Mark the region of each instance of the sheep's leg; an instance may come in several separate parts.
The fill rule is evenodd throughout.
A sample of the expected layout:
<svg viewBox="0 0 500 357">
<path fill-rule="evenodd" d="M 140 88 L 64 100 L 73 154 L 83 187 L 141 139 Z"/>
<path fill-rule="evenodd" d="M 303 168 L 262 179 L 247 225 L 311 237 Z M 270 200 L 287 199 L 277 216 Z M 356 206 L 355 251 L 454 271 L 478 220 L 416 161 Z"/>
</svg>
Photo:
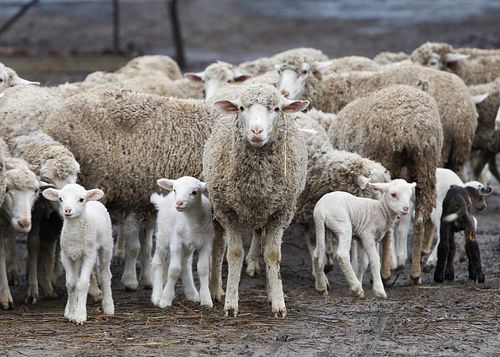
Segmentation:
<svg viewBox="0 0 500 357">
<path fill-rule="evenodd" d="M 200 301 L 201 305 L 211 308 L 213 307 L 213 304 L 210 293 L 209 284 L 210 264 L 211 248 L 208 244 L 201 248 L 198 254 L 197 270 L 200 282 Z"/>
<path fill-rule="evenodd" d="M 101 248 L 99 251 L 99 275 L 101 283 L 103 299 L 102 300 L 102 306 L 104 314 L 109 315 L 114 315 L 114 304 L 112 294 L 111 286 L 111 282 L 112 276 L 110 268 L 112 256 L 112 249 Z"/>
<path fill-rule="evenodd" d="M 7 244 L 6 240 L 9 239 L 7 235 L 3 234 L 0 238 L 0 304 L 2 308 L 6 310 L 12 308 L 13 308 L 13 300 L 10 291 L 8 281 L 6 265 L 7 261 Z"/>
<path fill-rule="evenodd" d="M 76 324 L 81 324 L 87 320 L 87 316 L 86 305 L 88 292 L 90 284 L 90 279 L 96 260 L 95 252 L 94 254 L 89 256 L 85 256 L 81 265 L 80 274 L 75 288 L 77 299 L 77 303 L 75 313 L 73 320 Z"/>
<path fill-rule="evenodd" d="M 243 259 L 244 251 L 241 234 L 238 228 L 227 226 L 226 231 L 227 243 L 228 247 L 227 251 L 228 273 L 226 291 L 224 310 L 227 317 L 231 314 L 235 317 L 238 315 L 239 286 L 241 271 L 243 263 Z"/>
<path fill-rule="evenodd" d="M 427 219 L 425 223 L 424 238 L 422 248 L 422 255 L 427 255 L 431 252 L 434 234 L 435 227 L 431 219 L 429 219 L 431 218 Z"/>
<path fill-rule="evenodd" d="M 14 286 L 18 284 L 20 269 L 18 263 L 16 252 L 17 250 L 16 248 L 18 237 L 23 235 L 27 237 L 27 233 L 16 233 L 13 229 L 9 229 L 8 234 L 6 231 L 6 237 L 5 235 L 7 252 L 6 256 L 7 273 L 9 285 Z"/>
<path fill-rule="evenodd" d="M 67 303 L 65 309 L 64 317 L 71 321 L 73 320 L 75 312 L 77 302 L 75 289 L 77 281 L 77 268 L 76 264 L 69 259 L 63 252 L 61 255 L 61 261 L 65 271 L 66 277 L 66 285 L 68 297 Z"/>
<path fill-rule="evenodd" d="M 381 275 L 383 282 L 387 283 L 391 276 L 390 262 L 391 246 L 393 246 L 394 237 L 393 239 L 392 229 L 389 229 L 385 234 L 382 240 L 382 248 L 381 271 Z"/>
<path fill-rule="evenodd" d="M 48 232 L 40 233 L 40 247 L 38 263 L 38 280 L 40 285 L 43 290 L 44 295 L 43 296 L 48 299 L 54 299 L 58 297 L 57 293 L 55 291 L 52 283 L 52 279 L 54 275 L 55 265 L 55 256 L 57 241 L 57 237 L 47 236 Z M 42 222 L 42 226 L 46 222 Z"/>
<path fill-rule="evenodd" d="M 400 216 L 399 222 L 397 228 L 396 235 L 397 243 L 396 241 L 397 253 L 397 268 L 402 269 L 405 267 L 408 256 L 408 249 L 407 244 L 410 226 L 411 224 L 411 213 Z"/>
<path fill-rule="evenodd" d="M 500 183 L 500 173 L 497 166 L 496 161 L 496 154 L 491 154 L 488 161 L 490 171 L 497 181 Z"/>
<path fill-rule="evenodd" d="M 170 265 L 169 263 L 167 282 L 161 296 L 159 306 L 160 308 L 164 308 L 172 305 L 172 302 L 175 297 L 175 286 L 178 279 L 181 274 L 182 268 L 183 250 L 182 245 L 176 242 L 172 242 L 170 246 Z"/>
<path fill-rule="evenodd" d="M 474 222 L 470 221 L 469 222 L 466 227 L 465 234 L 466 245 L 466 249 L 469 261 L 469 278 L 475 281 L 477 279 L 478 283 L 482 283 L 485 281 L 484 274 L 482 270 L 480 252 L 475 233 Z M 473 274 L 471 277 L 471 271 L 472 270 Z"/>
<path fill-rule="evenodd" d="M 421 284 L 421 268 L 420 264 L 421 256 L 421 248 L 424 232 L 424 218 L 420 208 L 419 208 L 417 204 L 413 232 L 412 260 L 410 276 L 414 284 Z"/>
<path fill-rule="evenodd" d="M 36 208 L 32 218 L 32 228 L 28 235 L 27 246 L 28 250 L 27 269 L 27 286 L 26 290 L 25 303 L 30 303 L 35 304 L 39 301 L 38 275 L 37 270 L 40 245 L 39 231 L 40 225 L 40 214 L 36 212 L 37 210 Z"/>
<path fill-rule="evenodd" d="M 113 264 L 116 265 L 121 265 L 125 258 L 125 244 L 124 231 L 123 233 L 124 226 L 122 222 L 121 222 L 117 225 L 116 230 L 116 242 L 114 245 L 113 260 Z"/>
<path fill-rule="evenodd" d="M 193 273 L 192 269 L 193 261 L 193 255 L 194 251 L 186 248 L 184 248 L 182 258 L 182 267 L 181 276 L 184 293 L 185 297 L 189 300 L 195 302 L 200 302 L 199 294 L 194 283 Z"/>
<path fill-rule="evenodd" d="M 352 237 L 352 232 L 351 228 L 346 226 L 344 230 L 340 230 L 337 232 L 338 241 L 339 243 L 337 253 L 337 257 L 340 267 L 346 278 L 350 287 L 350 289 L 355 296 L 359 298 L 364 298 L 364 292 L 362 286 L 360 282 L 357 278 L 353 269 L 350 263 L 350 252 Z"/>
<path fill-rule="evenodd" d="M 326 239 L 327 229 L 322 219 L 316 218 L 315 221 L 315 229 L 316 241 L 315 248 L 313 252 L 312 263 L 313 267 L 313 271 L 315 274 L 315 288 L 319 293 L 323 295 L 327 295 L 328 293 L 329 282 L 324 270 L 325 265 L 326 251 Z"/>
<path fill-rule="evenodd" d="M 334 259 L 337 248 L 336 246 L 334 237 L 331 231 L 327 230 L 325 233 L 325 259 L 326 257 L 325 264 L 323 269 L 325 273 L 326 274 L 333 270 Z"/>
<path fill-rule="evenodd" d="M 154 306 L 159 306 L 160 301 L 163 288 L 164 288 L 163 282 L 163 278 L 164 264 L 166 259 L 167 253 L 166 248 L 159 242 L 161 242 L 159 237 L 157 240 L 157 246 L 153 258 L 152 263 L 153 285 L 151 300 Z"/>
<path fill-rule="evenodd" d="M 448 249 L 448 253 L 447 257 L 446 264 L 444 279 L 449 281 L 453 281 L 454 279 L 454 259 L 456 250 L 456 246 L 454 237 L 453 237 L 449 240 Z"/>
<path fill-rule="evenodd" d="M 375 296 L 383 299 L 388 298 L 385 291 L 380 273 L 381 264 L 375 240 L 373 237 L 368 236 L 362 238 L 362 243 L 368 257 L 370 265 L 371 273 L 373 281 L 373 291 Z"/>
<path fill-rule="evenodd" d="M 434 281 L 441 284 L 444 280 L 444 273 L 446 266 L 448 254 L 449 246 L 449 241 L 453 239 L 453 233 L 452 228 L 450 223 L 445 223 L 441 222 L 440 233 L 441 239 L 438 246 L 437 258 L 437 262 L 436 267 L 434 274 Z"/>
<path fill-rule="evenodd" d="M 356 242 L 355 241 L 355 245 L 357 250 L 358 257 L 357 255 L 357 270 L 355 270 L 356 274 L 357 277 L 362 285 L 363 281 L 364 275 L 368 266 L 369 261 L 368 256 L 362 247 L 360 243 Z"/>
<path fill-rule="evenodd" d="M 266 228 L 264 240 L 265 241 L 264 250 L 264 258 L 266 265 L 266 270 L 268 278 L 270 297 L 271 297 L 272 311 L 275 317 L 286 317 L 287 311 L 285 304 L 281 277 L 280 272 L 281 248 L 283 229 L 281 225 L 278 227 Z"/>
<path fill-rule="evenodd" d="M 478 180 L 482 179 L 481 175 L 484 168 L 486 164 L 489 160 L 489 156 L 492 155 L 486 150 L 479 150 L 479 152 L 473 165 L 473 173 L 474 179 Z"/>
<path fill-rule="evenodd" d="M 125 218 L 123 231 L 126 244 L 124 272 L 122 276 L 121 281 L 127 290 L 136 290 L 138 286 L 136 267 L 138 255 L 140 251 L 140 242 L 139 237 L 140 223 L 134 213 L 131 213 Z"/>
<path fill-rule="evenodd" d="M 220 302 L 225 293 L 222 284 L 222 265 L 224 257 L 226 246 L 226 241 L 224 237 L 224 231 L 220 224 L 216 223 L 215 228 L 213 244 L 211 259 L 210 278 L 210 289 L 212 296 L 215 300 Z"/>
<path fill-rule="evenodd" d="M 261 240 L 262 234 L 262 230 L 254 230 L 252 235 L 252 239 L 248 254 L 246 256 L 245 261 L 247 265 L 246 272 L 247 276 L 253 277 L 259 275 L 260 271 L 259 259 L 260 257 L 260 247 L 262 239 Z"/>
<path fill-rule="evenodd" d="M 152 219 L 145 223 L 143 228 L 140 232 L 140 243 L 141 247 L 140 252 L 140 257 L 141 269 L 139 283 L 146 288 L 152 288 L 152 274 L 151 270 L 152 252 L 153 237 L 155 224 L 155 220 Z"/>
<path fill-rule="evenodd" d="M 90 279 L 89 294 L 92 298 L 93 302 L 97 303 L 101 301 L 103 297 L 103 295 L 98 283 L 96 275 L 96 271 L 94 269 L 91 274 Z M 102 280 L 101 283 L 102 285 Z"/>
</svg>

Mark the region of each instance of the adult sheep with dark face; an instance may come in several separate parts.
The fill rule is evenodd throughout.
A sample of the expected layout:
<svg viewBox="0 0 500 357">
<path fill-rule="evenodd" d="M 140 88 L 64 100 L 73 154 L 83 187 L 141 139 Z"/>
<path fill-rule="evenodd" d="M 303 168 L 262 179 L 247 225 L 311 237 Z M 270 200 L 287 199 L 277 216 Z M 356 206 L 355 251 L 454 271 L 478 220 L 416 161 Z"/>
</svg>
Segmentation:
<svg viewBox="0 0 500 357">
<path fill-rule="evenodd" d="M 390 171 L 392 178 L 400 178 L 416 182 L 416 212 L 414 221 L 411 278 L 416 283 L 420 283 L 420 255 L 425 223 L 428 219 L 436 200 L 436 181 L 435 174 L 439 161 L 443 137 L 439 114 L 435 100 L 423 91 L 407 86 L 392 86 L 376 92 L 369 96 L 355 100 L 342 110 L 330 128 L 329 134 L 334 147 L 341 150 L 353 151 L 363 156 L 379 162 Z M 383 278 L 387 279 L 390 275 L 390 271 L 382 271 Z M 400 239 L 407 239 L 406 235 Z"/>
<path fill-rule="evenodd" d="M 226 232 L 228 247 L 227 257 L 228 265 L 228 277 L 224 309 L 227 314 L 238 315 L 238 289 L 243 260 L 242 229 L 249 229 L 261 236 L 266 266 L 268 298 L 271 302 L 274 316 L 286 316 L 286 309 L 280 273 L 281 243 L 283 232 L 294 216 L 297 200 L 305 185 L 307 169 L 307 150 L 301 134 L 288 114 L 302 110 L 309 104 L 305 101 L 290 101 L 281 96 L 275 88 L 269 85 L 254 85 L 245 88 L 235 100 L 219 100 L 214 103 L 220 110 L 232 115 L 216 122 L 212 133 L 206 143 L 203 158 L 203 174 L 213 206 L 215 216 Z"/>
</svg>

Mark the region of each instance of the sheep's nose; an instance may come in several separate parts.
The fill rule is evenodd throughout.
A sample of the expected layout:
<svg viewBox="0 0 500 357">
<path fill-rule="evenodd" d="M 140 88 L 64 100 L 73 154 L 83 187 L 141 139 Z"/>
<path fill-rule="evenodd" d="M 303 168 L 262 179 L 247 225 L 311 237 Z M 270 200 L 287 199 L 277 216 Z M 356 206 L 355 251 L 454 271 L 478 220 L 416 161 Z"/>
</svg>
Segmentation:
<svg viewBox="0 0 500 357">
<path fill-rule="evenodd" d="M 65 208 L 64 210 L 64 214 L 66 215 L 70 215 L 72 213 L 72 209 L 70 208 Z"/>
<path fill-rule="evenodd" d="M 184 203 L 184 201 L 176 201 L 176 207 L 181 207 Z"/>
<path fill-rule="evenodd" d="M 20 227 L 24 229 L 28 228 L 31 224 L 29 220 L 25 219 L 20 219 L 22 220 L 18 220 L 17 223 L 19 226 Z"/>
<path fill-rule="evenodd" d="M 289 93 L 287 90 L 282 90 L 281 93 L 285 98 L 288 98 L 290 94 Z"/>
<path fill-rule="evenodd" d="M 263 131 L 263 129 L 261 128 L 257 128 L 255 129 L 251 129 L 252 133 L 257 135 L 262 133 Z"/>
<path fill-rule="evenodd" d="M 404 208 L 403 206 L 403 211 L 406 213 L 408 213 L 409 209 L 409 207 L 405 206 Z"/>
</svg>

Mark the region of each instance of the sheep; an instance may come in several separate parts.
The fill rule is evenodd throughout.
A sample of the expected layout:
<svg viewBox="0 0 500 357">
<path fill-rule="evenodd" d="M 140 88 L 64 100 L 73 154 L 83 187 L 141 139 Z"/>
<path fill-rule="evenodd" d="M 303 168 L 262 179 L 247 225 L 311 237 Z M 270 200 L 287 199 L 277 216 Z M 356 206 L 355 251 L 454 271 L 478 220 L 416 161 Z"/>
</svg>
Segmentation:
<svg viewBox="0 0 500 357">
<path fill-rule="evenodd" d="M 478 85 L 468 86 L 469 90 L 475 99 L 478 115 L 478 124 L 472 145 L 473 155 L 473 160 L 471 160 L 474 179 L 479 179 L 486 164 L 488 163 L 491 172 L 496 179 L 500 182 L 500 174 L 497 167 L 495 159 L 496 154 L 500 151 L 500 134 L 495 130 L 495 120 L 500 103 L 500 77 L 493 82 Z"/>
<path fill-rule="evenodd" d="M 139 76 L 145 74 L 154 73 L 152 74 L 158 73 L 169 78 L 169 79 L 174 81 L 182 79 L 182 73 L 177 63 L 173 59 L 168 56 L 160 55 L 149 55 L 147 56 L 142 56 L 136 57 L 120 68 L 115 71 L 116 73 L 120 73 L 132 76 Z"/>
<path fill-rule="evenodd" d="M 1 63 L 0 64 L 0 94 L 8 88 L 23 85 L 40 85 L 40 82 L 34 82 L 26 80 L 18 76 L 16 72 L 12 69 L 8 67 Z"/>
<path fill-rule="evenodd" d="M 485 50 L 470 48 L 465 48 L 455 49 L 447 43 L 438 43 L 426 42 L 412 52 L 410 60 L 414 63 L 435 69 L 454 73 L 464 80 L 465 83 L 469 85 L 485 83 L 493 81 L 499 76 L 500 70 L 500 50 Z"/>
<path fill-rule="evenodd" d="M 329 61 L 327 66 L 321 70 L 322 76 L 326 76 L 332 74 L 339 74 L 352 72 L 359 71 L 376 71 L 380 70 L 380 66 L 372 60 L 368 58 L 364 57 L 356 56 L 348 56 L 334 59 Z"/>
<path fill-rule="evenodd" d="M 46 183 L 40 183 L 37 177 L 30 169 L 27 163 L 21 159 L 10 157 L 5 158 L 5 173 L 6 191 L 5 198 L 1 207 L 2 215 L 0 221 L 0 229 L 2 233 L 0 236 L 0 248 L 3 252 L 0 252 L 0 304 L 3 309 L 8 309 L 13 307 L 13 301 L 10 293 L 7 273 L 6 260 L 6 249 L 9 244 L 7 240 L 16 240 L 18 235 L 27 235 L 31 229 L 32 223 L 31 211 L 38 197 L 40 188 L 47 187 Z M 15 255 L 15 250 L 8 253 Z"/>
<path fill-rule="evenodd" d="M 398 216 L 409 214 L 412 191 L 416 183 L 409 183 L 402 179 L 397 179 L 387 183 L 370 183 L 372 187 L 383 192 L 380 201 L 366 198 L 360 198 L 345 192 L 339 191 L 329 193 L 323 196 L 314 207 L 313 215 L 316 233 L 316 247 L 314 251 L 314 259 L 315 269 L 318 273 L 315 285 L 317 291 L 327 292 L 327 279 L 323 271 L 324 263 L 323 259 L 325 250 L 325 234 L 326 228 L 337 237 L 338 245 L 336 255 L 340 266 L 349 284 L 350 289 L 355 296 L 361 298 L 365 296 L 361 283 L 356 276 L 350 263 L 350 251 L 353 235 L 360 241 L 369 258 L 373 283 L 373 291 L 376 297 L 387 298 L 380 274 L 380 259 L 377 251 L 376 242 L 380 241 L 387 231 L 391 229 Z"/>
<path fill-rule="evenodd" d="M 473 206 L 485 206 L 485 196 L 492 192 L 482 188 L 478 189 L 471 187 L 462 187 L 453 185 L 448 191 L 443 201 L 440 232 L 441 238 L 438 248 L 438 258 L 436 268 L 434 274 L 434 282 L 441 283 L 445 280 L 454 281 L 454 268 L 453 264 L 455 253 L 455 249 L 454 232 L 465 231 L 465 247 L 468 259 L 469 279 L 481 283 L 485 280 L 481 265 L 479 246 L 476 240 L 476 235 L 475 220 L 472 214 Z"/>
<path fill-rule="evenodd" d="M 103 293 L 102 307 L 105 315 L 114 315 L 114 306 L 111 289 L 111 276 L 110 265 L 113 248 L 112 229 L 110 216 L 104 205 L 98 201 L 104 196 L 104 191 L 97 189 L 88 190 L 77 184 L 68 184 L 60 190 L 49 188 L 43 191 L 43 196 L 50 201 L 60 202 L 60 209 L 64 216 L 64 222 L 61 234 L 61 260 L 66 273 L 66 284 L 68 295 L 64 316 L 70 321 L 81 324 L 87 320 L 86 301 L 90 283 L 90 277 L 95 265 L 97 264 Z"/>
<path fill-rule="evenodd" d="M 206 184 L 192 177 L 186 176 L 176 180 L 160 179 L 156 183 L 161 187 L 172 192 L 165 197 L 153 193 L 150 201 L 155 204 L 158 210 L 157 227 L 157 244 L 153 261 L 154 280 L 152 298 L 152 303 L 161 308 L 170 307 L 175 296 L 175 284 L 181 274 L 186 299 L 200 303 L 211 309 L 213 305 L 209 288 L 209 280 L 210 260 L 213 242 L 214 228 L 212 218 L 212 207 L 206 195 Z M 193 252 L 198 250 L 198 258 L 197 269 L 200 280 L 200 291 L 199 295 L 193 281 L 192 268 Z M 164 262 L 169 251 L 170 255 L 167 283 L 163 285 Z"/>
<path fill-rule="evenodd" d="M 382 52 L 378 54 L 373 58 L 374 62 L 380 65 L 388 65 L 398 63 L 409 60 L 411 56 L 403 52 Z"/>
<path fill-rule="evenodd" d="M 435 172 L 439 162 L 439 156 L 443 141 L 443 133 L 435 100 L 427 94 L 415 88 L 397 85 L 389 87 L 374 93 L 370 96 L 353 101 L 340 111 L 338 118 L 332 125 L 329 132 L 330 138 L 334 148 L 352 151 L 370 159 L 380 162 L 391 174 L 391 178 L 402 178 L 417 181 L 416 198 L 416 210 L 414 226 L 414 234 L 412 254 L 412 266 L 410 275 L 414 283 L 420 283 L 420 249 L 424 225 L 436 201 L 435 182 Z M 386 270 L 382 272 L 385 280 L 391 272 Z"/>
<path fill-rule="evenodd" d="M 235 100 L 219 100 L 213 103 L 221 111 L 233 117 L 215 122 L 213 130 L 205 145 L 203 156 L 203 173 L 216 218 L 226 232 L 228 248 L 227 257 L 229 270 L 224 310 L 227 316 L 231 313 L 236 317 L 238 313 L 238 287 L 243 260 L 243 249 L 241 237 L 241 229 L 250 229 L 261 238 L 264 249 L 264 258 L 267 266 L 268 298 L 271 302 L 274 315 L 283 317 L 287 314 L 279 271 L 281 255 L 281 240 L 283 231 L 293 218 L 297 200 L 304 187 L 307 168 L 307 151 L 303 140 L 291 119 L 286 114 L 303 110 L 309 103 L 305 101 L 290 101 L 282 97 L 276 89 L 269 85 L 257 84 L 245 88 Z"/>
<path fill-rule="evenodd" d="M 463 167 L 468 158 L 477 124 L 477 115 L 473 98 L 462 81 L 454 75 L 413 65 L 402 65 L 375 72 L 352 72 L 348 74 L 327 77 L 320 80 L 310 74 L 306 75 L 307 79 L 302 85 L 299 81 L 290 83 L 291 87 L 281 81 L 279 89 L 282 91 L 298 93 L 303 92 L 300 96 L 290 98 L 300 98 L 311 101 L 314 107 L 325 112 L 337 113 L 346 105 L 355 99 L 369 95 L 374 91 L 393 85 L 401 84 L 420 88 L 424 90 L 434 98 L 438 105 L 445 140 L 442 148 L 440 165 L 450 169 L 462 175 Z"/>
</svg>

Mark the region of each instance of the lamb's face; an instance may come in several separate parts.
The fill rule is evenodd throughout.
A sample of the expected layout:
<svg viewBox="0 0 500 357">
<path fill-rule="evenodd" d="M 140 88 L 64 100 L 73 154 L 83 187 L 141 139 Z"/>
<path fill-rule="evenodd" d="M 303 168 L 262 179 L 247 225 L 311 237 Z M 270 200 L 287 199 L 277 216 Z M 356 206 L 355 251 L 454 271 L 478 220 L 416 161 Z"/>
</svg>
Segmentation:
<svg viewBox="0 0 500 357">
<path fill-rule="evenodd" d="M 190 209 L 194 206 L 197 206 L 200 202 L 202 193 L 206 192 L 206 184 L 193 177 L 186 176 L 175 180 L 171 180 L 162 178 L 157 181 L 158 185 L 163 188 L 172 191 L 174 197 L 175 207 L 178 212 L 182 212 Z"/>
<path fill-rule="evenodd" d="M 6 172 L 6 193 L 2 208 L 10 220 L 11 225 L 17 232 L 30 232 L 32 222 L 31 213 L 32 209 L 39 195 L 40 184 L 37 178 L 30 170 L 18 168 Z"/>
<path fill-rule="evenodd" d="M 402 179 L 395 179 L 388 183 L 378 183 L 370 184 L 374 189 L 380 190 L 383 194 L 383 198 L 387 203 L 390 209 L 394 212 L 399 215 L 404 215 L 409 214 L 410 210 L 413 192 L 413 189 L 416 185 L 416 183 L 409 183 Z"/>
<path fill-rule="evenodd" d="M 68 184 L 60 190 L 50 188 L 43 191 L 43 196 L 50 201 L 59 201 L 60 213 L 66 219 L 73 219 L 79 217 L 84 210 L 87 202 L 101 199 L 104 195 L 103 191 L 98 189 L 88 190 L 77 184 Z"/>
</svg>

